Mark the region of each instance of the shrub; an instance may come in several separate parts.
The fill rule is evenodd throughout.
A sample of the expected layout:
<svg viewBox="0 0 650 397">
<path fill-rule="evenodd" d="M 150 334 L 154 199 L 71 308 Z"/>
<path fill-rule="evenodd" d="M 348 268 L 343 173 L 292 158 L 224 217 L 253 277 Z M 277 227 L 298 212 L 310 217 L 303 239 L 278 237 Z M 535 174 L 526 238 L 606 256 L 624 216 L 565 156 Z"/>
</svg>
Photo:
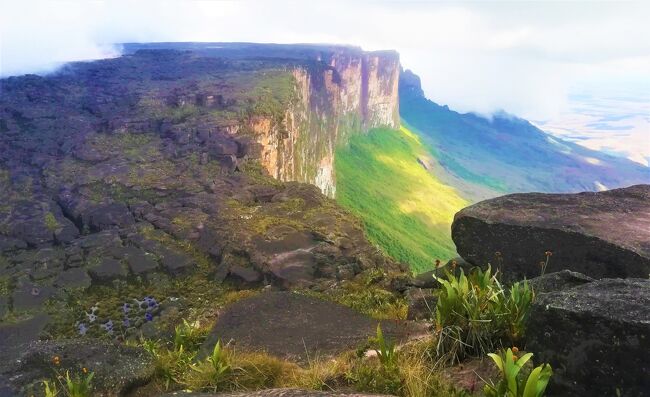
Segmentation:
<svg viewBox="0 0 650 397">
<path fill-rule="evenodd" d="M 544 364 L 535 368 L 526 376 L 522 370 L 525 364 L 532 358 L 533 354 L 528 353 L 519 358 L 515 354 L 511 348 L 506 351 L 499 354 L 490 353 L 489 355 L 498 367 L 501 378 L 497 384 L 486 384 L 484 388 L 484 392 L 487 397 L 542 397 L 545 391 L 552 374 L 552 367 L 548 364 Z"/>
<path fill-rule="evenodd" d="M 485 272 L 476 267 L 467 277 L 462 269 L 457 277 L 447 271 L 447 279 L 437 278 L 441 285 L 436 308 L 436 323 L 438 338 L 436 349 L 438 357 L 442 362 L 452 362 L 459 361 L 467 356 L 482 356 L 495 350 L 505 339 L 514 345 L 523 335 L 525 322 L 533 299 L 533 292 L 526 282 L 515 284 L 507 291 L 498 280 L 496 274 L 492 274 L 491 266 Z"/>
</svg>

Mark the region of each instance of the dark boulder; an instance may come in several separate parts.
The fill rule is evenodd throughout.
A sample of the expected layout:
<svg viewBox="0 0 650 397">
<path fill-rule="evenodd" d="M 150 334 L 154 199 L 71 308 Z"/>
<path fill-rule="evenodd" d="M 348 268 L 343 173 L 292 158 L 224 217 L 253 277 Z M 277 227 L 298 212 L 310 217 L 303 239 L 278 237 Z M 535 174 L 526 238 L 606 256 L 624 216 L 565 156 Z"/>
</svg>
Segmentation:
<svg viewBox="0 0 650 397">
<path fill-rule="evenodd" d="M 135 223 L 135 220 L 133 216 L 126 205 L 121 203 L 111 203 L 109 204 L 95 205 L 88 208 L 82 215 L 82 222 L 92 231 L 99 231 L 116 227 L 127 227 Z"/>
<path fill-rule="evenodd" d="M 227 280 L 232 282 L 237 285 L 247 287 L 255 286 L 260 284 L 263 278 L 260 272 L 252 268 L 235 265 L 230 268 L 227 278 Z"/>
<path fill-rule="evenodd" d="M 508 195 L 484 201 L 466 208 L 456 214 L 452 227 L 452 237 L 461 256 L 470 263 L 483 266 L 489 263 L 501 268 L 508 278 L 534 277 L 540 274 L 540 262 L 546 260 L 546 251 L 552 253 L 546 272 L 568 269 L 596 278 L 611 277 L 647 277 L 650 272 L 650 185 L 637 185 L 632 187 L 595 193 L 589 192 L 574 194 L 549 194 L 533 193 Z"/>
<path fill-rule="evenodd" d="M 85 269 L 77 267 L 78 268 L 71 268 L 59 274 L 58 278 L 54 281 L 55 286 L 65 288 L 80 288 L 85 289 L 91 285 L 91 279 Z"/>
<path fill-rule="evenodd" d="M 169 274 L 174 275 L 184 274 L 192 269 L 196 266 L 196 261 L 190 256 L 181 252 L 174 251 L 166 248 L 161 249 L 156 252 L 160 257 L 160 260 L 163 267 Z"/>
<path fill-rule="evenodd" d="M 536 362 L 548 362 L 553 366 L 554 374 L 549 389 L 548 396 L 624 396 L 637 397 L 646 396 L 650 388 L 650 361 L 647 356 L 650 349 L 650 279 L 602 279 L 572 288 L 539 295 L 533 305 L 527 327 L 527 350 L 534 352 Z"/>
<path fill-rule="evenodd" d="M 91 268 L 89 271 L 91 277 L 94 282 L 107 282 L 116 279 L 125 278 L 128 274 L 125 266 L 120 262 L 114 259 L 110 258 L 105 258 L 96 266 Z"/>
</svg>

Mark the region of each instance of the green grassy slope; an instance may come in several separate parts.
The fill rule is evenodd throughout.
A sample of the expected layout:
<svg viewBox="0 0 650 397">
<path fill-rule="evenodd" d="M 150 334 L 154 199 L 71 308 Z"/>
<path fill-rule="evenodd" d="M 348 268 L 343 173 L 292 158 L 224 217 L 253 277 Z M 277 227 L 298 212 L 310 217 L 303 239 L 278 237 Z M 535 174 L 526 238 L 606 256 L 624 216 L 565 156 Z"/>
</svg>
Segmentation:
<svg viewBox="0 0 650 397">
<path fill-rule="evenodd" d="M 366 134 L 352 137 L 348 145 L 337 150 L 335 161 L 337 180 L 337 201 L 363 219 L 369 239 L 395 259 L 409 264 L 414 271 L 423 271 L 431 268 L 435 259 L 445 260 L 455 256 L 455 248 L 450 236 L 450 225 L 456 212 L 469 204 L 454 188 L 444 184 L 429 171 L 434 161 L 418 137 L 403 126 L 399 131 L 387 129 L 375 129 Z"/>
</svg>

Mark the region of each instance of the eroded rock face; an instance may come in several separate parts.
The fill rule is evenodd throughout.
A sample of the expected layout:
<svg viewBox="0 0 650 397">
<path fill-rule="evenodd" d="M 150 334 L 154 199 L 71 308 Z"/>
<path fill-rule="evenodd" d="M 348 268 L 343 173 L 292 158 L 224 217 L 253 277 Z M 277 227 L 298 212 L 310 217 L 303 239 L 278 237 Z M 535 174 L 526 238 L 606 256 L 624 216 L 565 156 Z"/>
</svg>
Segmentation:
<svg viewBox="0 0 650 397">
<path fill-rule="evenodd" d="M 527 330 L 527 350 L 534 352 L 536 362 L 549 362 L 553 367 L 554 373 L 549 389 L 549 396 L 645 396 L 650 388 L 650 362 L 647 355 L 650 350 L 650 279 L 603 279 L 572 288 L 538 295 L 533 305 Z"/>
<path fill-rule="evenodd" d="M 595 278 L 612 277 L 647 277 L 650 272 L 650 185 L 637 185 L 626 188 L 596 193 L 590 192 L 574 194 L 544 194 L 538 193 L 514 194 L 484 201 L 466 208 L 456 214 L 452 228 L 452 237 L 461 256 L 472 264 L 484 266 L 488 263 L 502 267 L 504 274 L 511 278 L 535 277 L 540 274 L 540 262 L 546 260 L 545 251 L 553 252 L 546 272 L 567 269 Z"/>
<path fill-rule="evenodd" d="M 264 350 L 273 355 L 305 362 L 310 357 L 334 355 L 356 347 L 375 334 L 378 322 L 347 307 L 300 294 L 287 292 L 265 292 L 253 297 L 236 302 L 220 315 L 214 328 L 205 344 L 205 351 L 210 351 L 218 339 L 226 343 L 231 341 L 240 347 L 256 350 Z M 411 333 L 426 332 L 424 329 L 405 322 L 381 321 L 384 333 L 393 340 L 397 339 L 406 340 Z"/>
</svg>

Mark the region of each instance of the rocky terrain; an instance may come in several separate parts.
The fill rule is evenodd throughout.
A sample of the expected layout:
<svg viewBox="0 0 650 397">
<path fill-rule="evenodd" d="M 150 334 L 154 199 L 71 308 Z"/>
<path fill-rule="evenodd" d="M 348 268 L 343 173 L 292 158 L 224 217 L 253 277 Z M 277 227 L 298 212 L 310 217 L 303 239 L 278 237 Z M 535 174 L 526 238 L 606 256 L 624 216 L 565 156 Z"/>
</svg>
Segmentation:
<svg viewBox="0 0 650 397">
<path fill-rule="evenodd" d="M 326 163 L 331 162 L 334 148 L 350 134 L 380 125 L 397 125 L 397 55 L 393 53 L 366 53 L 350 47 L 322 47 L 296 59 L 273 56 L 226 57 L 171 50 L 143 50 L 115 59 L 69 65 L 54 75 L 13 77 L 1 81 L 0 116 L 0 327 L 2 351 L 21 353 L 23 344 L 45 335 L 52 338 L 83 335 L 128 337 L 146 329 L 155 334 L 159 322 L 173 328 L 174 322 L 233 288 L 254 289 L 269 285 L 279 288 L 310 288 L 321 292 L 370 269 L 401 273 L 403 269 L 367 242 L 359 222 L 322 193 L 333 194 L 334 176 Z"/>
<path fill-rule="evenodd" d="M 92 396 L 327 396 L 331 395 L 474 396 L 500 378 L 486 354 L 508 346 L 535 353 L 535 365 L 551 363 L 554 373 L 547 395 L 610 395 L 635 397 L 647 394 L 649 312 L 650 186 L 640 185 L 599 193 L 509 195 L 481 202 L 457 213 L 451 230 L 460 257 L 445 263 L 430 258 L 436 269 L 416 276 L 367 241 L 362 223 L 330 198 L 335 192 L 334 153 L 357 133 L 391 133 L 399 124 L 398 94 L 399 58 L 395 52 L 370 52 L 344 46 L 164 43 L 124 45 L 125 56 L 89 63 L 74 63 L 47 77 L 31 75 L 0 80 L 0 349 L 0 396 L 43 396 L 47 379 L 62 388 L 71 372 L 77 382 L 92 376 Z M 487 317 L 464 319 L 465 305 L 452 306 L 449 287 L 455 281 L 472 304 L 468 310 Z M 426 169 L 426 164 L 403 153 L 407 161 Z M 400 139 L 416 136 L 404 128 Z M 483 272 L 489 262 L 497 274 Z"/>
</svg>

